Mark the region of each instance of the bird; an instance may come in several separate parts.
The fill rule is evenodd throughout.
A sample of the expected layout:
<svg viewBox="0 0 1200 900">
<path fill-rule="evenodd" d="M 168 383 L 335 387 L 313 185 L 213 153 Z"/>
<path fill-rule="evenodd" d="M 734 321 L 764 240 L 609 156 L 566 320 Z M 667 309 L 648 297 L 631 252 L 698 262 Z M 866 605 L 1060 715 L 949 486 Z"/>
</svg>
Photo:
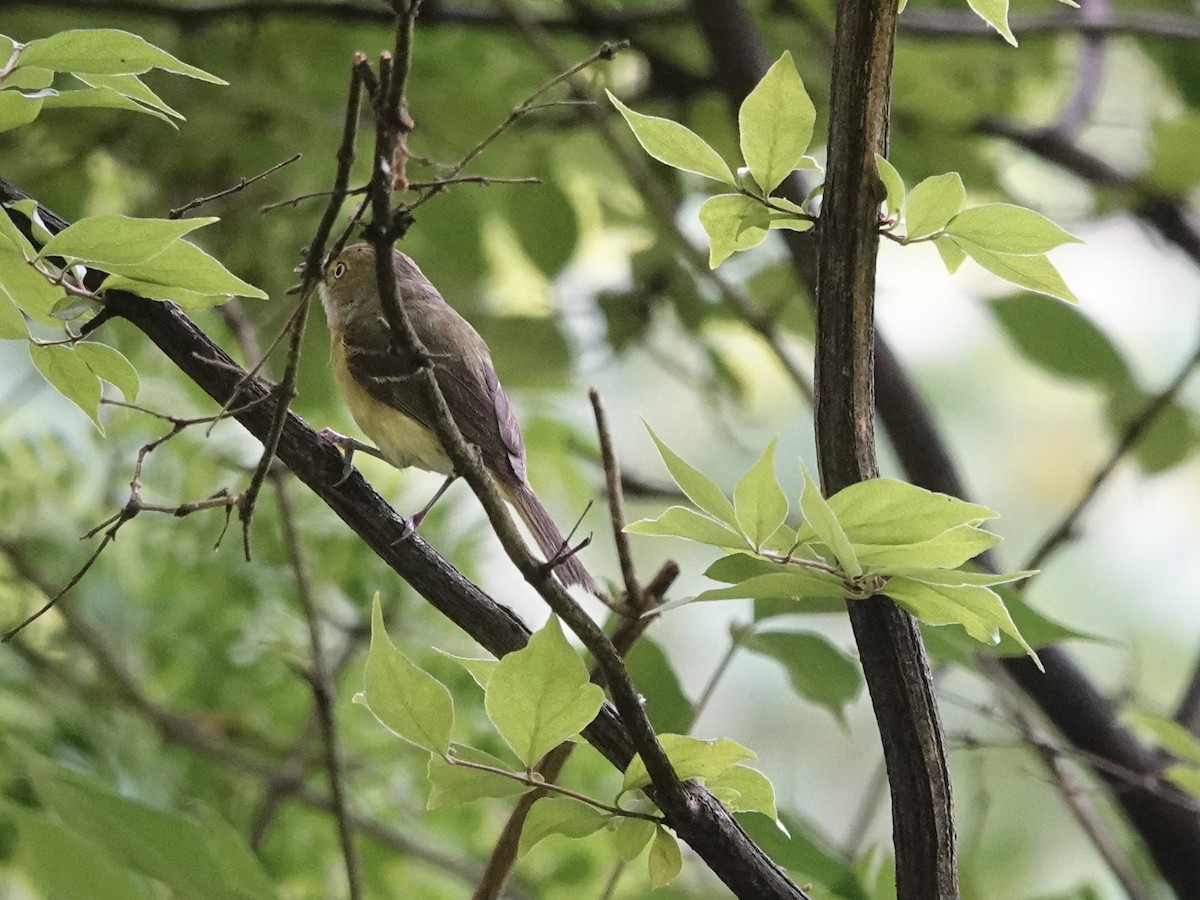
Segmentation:
<svg viewBox="0 0 1200 900">
<path fill-rule="evenodd" d="M 433 410 L 421 382 L 413 377 L 417 367 L 411 354 L 394 342 L 381 305 L 375 264 L 376 252 L 372 244 L 358 243 L 345 248 L 325 264 L 319 290 L 330 332 L 332 366 L 335 380 L 356 424 L 374 443 L 378 451 L 328 429 L 323 434 L 341 444 L 349 455 L 356 449 L 368 450 L 398 468 L 414 467 L 448 476 L 445 482 L 425 507 L 410 519 L 413 529 L 458 475 L 435 430 Z M 477 331 L 451 306 L 410 257 L 396 249 L 391 250 L 397 297 L 423 347 L 450 414 L 466 441 L 477 446 L 484 466 L 526 525 L 560 581 L 597 594 L 597 585 L 529 484 L 525 446 L 517 419 L 496 373 L 487 344 Z"/>
</svg>

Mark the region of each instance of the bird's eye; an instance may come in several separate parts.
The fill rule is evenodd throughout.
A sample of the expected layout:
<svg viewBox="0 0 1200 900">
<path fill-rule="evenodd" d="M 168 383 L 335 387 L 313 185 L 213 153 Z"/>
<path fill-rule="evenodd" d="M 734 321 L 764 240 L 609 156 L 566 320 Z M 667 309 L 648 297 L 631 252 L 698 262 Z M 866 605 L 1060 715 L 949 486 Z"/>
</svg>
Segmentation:
<svg viewBox="0 0 1200 900">
<path fill-rule="evenodd" d="M 344 262 L 336 262 L 332 268 L 332 276 L 336 279 L 341 278 L 345 273 L 347 268 Z"/>
</svg>

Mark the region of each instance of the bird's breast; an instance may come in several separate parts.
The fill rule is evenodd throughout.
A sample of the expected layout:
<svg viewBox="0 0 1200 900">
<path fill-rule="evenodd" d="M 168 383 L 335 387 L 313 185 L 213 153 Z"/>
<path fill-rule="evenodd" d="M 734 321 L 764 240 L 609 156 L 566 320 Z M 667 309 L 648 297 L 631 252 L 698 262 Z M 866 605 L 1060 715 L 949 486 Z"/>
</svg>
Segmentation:
<svg viewBox="0 0 1200 900">
<path fill-rule="evenodd" d="M 348 367 L 344 340 L 338 335 L 331 342 L 332 362 L 336 380 L 354 420 L 381 452 L 387 461 L 398 468 L 414 467 L 446 475 L 452 474 L 453 467 L 434 432 L 409 416 L 375 398 L 355 380 Z"/>
</svg>

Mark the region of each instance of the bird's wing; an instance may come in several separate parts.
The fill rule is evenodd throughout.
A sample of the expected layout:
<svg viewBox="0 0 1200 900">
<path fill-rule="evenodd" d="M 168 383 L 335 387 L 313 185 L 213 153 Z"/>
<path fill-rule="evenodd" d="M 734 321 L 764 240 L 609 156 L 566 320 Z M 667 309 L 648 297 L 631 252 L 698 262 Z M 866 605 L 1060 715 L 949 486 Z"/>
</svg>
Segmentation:
<svg viewBox="0 0 1200 900">
<path fill-rule="evenodd" d="M 440 338 L 445 331 L 432 326 L 427 319 L 416 318 L 413 323 L 430 355 L 436 379 L 452 416 L 466 440 L 480 448 L 486 467 L 504 483 L 519 484 L 526 482 L 525 451 L 519 428 L 506 395 L 492 366 L 482 339 L 472 330 L 468 353 L 465 357 Z M 433 431 L 433 410 L 413 374 L 415 367 L 411 356 L 391 347 L 386 324 L 382 319 L 349 323 L 345 335 L 347 365 L 353 377 L 376 399 L 402 412 Z"/>
</svg>

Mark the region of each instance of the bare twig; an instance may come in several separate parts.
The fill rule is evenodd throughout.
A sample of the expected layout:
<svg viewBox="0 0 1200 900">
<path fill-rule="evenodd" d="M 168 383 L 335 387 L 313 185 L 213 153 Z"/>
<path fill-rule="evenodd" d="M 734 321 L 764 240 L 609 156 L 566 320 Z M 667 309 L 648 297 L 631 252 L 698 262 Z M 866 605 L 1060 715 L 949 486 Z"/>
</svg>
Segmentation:
<svg viewBox="0 0 1200 900">
<path fill-rule="evenodd" d="M 245 189 L 248 185 L 265 178 L 288 165 L 298 161 L 301 157 L 301 153 L 297 153 L 256 175 L 248 178 L 242 177 L 235 185 L 211 195 L 196 198 L 182 206 L 170 210 L 167 218 L 178 219 L 186 213 L 203 205 L 239 192 Z"/>
<path fill-rule="evenodd" d="M 324 753 L 324 760 L 335 822 L 344 863 L 350 900 L 359 900 L 363 896 L 361 862 L 354 841 L 353 830 L 348 813 L 344 773 L 333 702 L 334 687 L 321 633 L 322 621 L 313 592 L 284 476 L 274 469 L 272 476 L 279 506 L 281 526 L 290 564 L 296 581 L 296 593 L 308 627 L 311 656 L 311 665 L 306 675 L 312 690 Z"/>
<path fill-rule="evenodd" d="M 641 610 L 642 596 L 627 536 L 624 530 L 626 522 L 620 469 L 617 461 L 603 401 L 598 391 L 594 387 L 589 392 L 589 398 L 593 407 L 606 479 L 608 502 L 614 539 L 625 588 L 625 601 L 636 616 Z"/>
</svg>

